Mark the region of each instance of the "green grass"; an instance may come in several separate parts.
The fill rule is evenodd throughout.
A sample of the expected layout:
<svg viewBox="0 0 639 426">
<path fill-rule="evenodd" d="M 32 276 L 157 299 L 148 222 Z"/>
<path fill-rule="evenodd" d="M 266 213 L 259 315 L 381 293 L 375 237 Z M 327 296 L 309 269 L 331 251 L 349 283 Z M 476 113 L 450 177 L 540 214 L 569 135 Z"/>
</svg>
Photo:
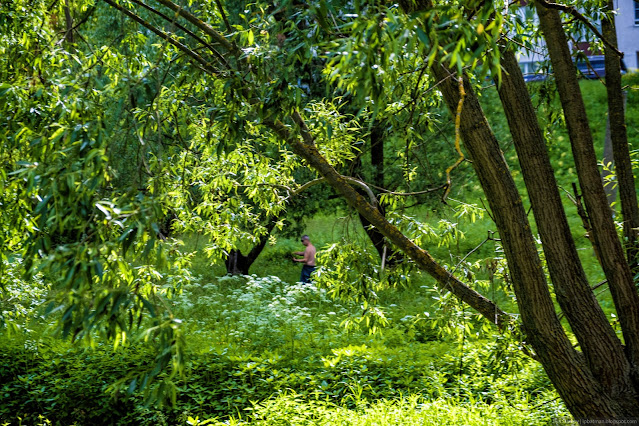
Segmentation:
<svg viewBox="0 0 639 426">
<path fill-rule="evenodd" d="M 356 303 L 331 301 L 323 290 L 269 278 L 227 278 L 206 282 L 198 280 L 184 287 L 182 296 L 172 300 L 174 313 L 185 320 L 184 332 L 189 343 L 187 374 L 176 383 L 176 406 L 145 406 L 142 392 L 126 392 L 128 379 L 116 399 L 108 387 L 128 373 L 143 371 L 153 358 L 152 348 L 138 344 L 114 352 L 105 341 L 92 349 L 82 349 L 68 343 L 40 338 L 32 333 L 0 337 L 0 379 L 5 397 L 0 405 L 0 419 L 11 422 L 19 416 L 34 425 L 38 415 L 61 424 L 185 424 L 190 419 L 219 419 L 228 424 L 338 424 L 423 424 L 493 424 L 498 417 L 505 424 L 542 424 L 557 415 L 567 415 L 541 368 L 518 351 L 517 342 L 504 335 L 493 336 L 493 330 L 483 331 L 472 318 L 460 317 L 452 305 L 448 307 L 452 327 L 469 326 L 462 341 L 458 332 L 444 333 L 442 318 L 415 320 L 419 308 L 430 307 L 428 289 L 405 289 L 392 293 L 394 300 L 404 305 L 388 304 L 389 326 L 373 336 L 364 329 L 345 329 L 341 324 L 342 318 L 362 315 Z"/>
<path fill-rule="evenodd" d="M 348 426 L 419 426 L 428 425 L 433 426 L 448 425 L 452 426 L 467 425 L 546 425 L 553 419 L 570 421 L 570 418 L 555 401 L 549 400 L 543 414 L 550 413 L 549 417 L 542 415 L 531 400 L 515 405 L 504 400 L 490 404 L 479 402 L 457 400 L 453 398 L 425 401 L 417 395 L 413 395 L 393 400 L 380 400 L 370 404 L 364 403 L 354 409 L 348 408 L 323 401 L 303 398 L 294 393 L 256 404 L 248 414 L 220 422 L 214 420 L 209 424 L 216 425 L 255 426 L 275 425 L 300 426 L 304 425 L 325 426 L 343 425 Z M 205 421 L 191 419 L 191 424 L 206 424 Z"/>
</svg>

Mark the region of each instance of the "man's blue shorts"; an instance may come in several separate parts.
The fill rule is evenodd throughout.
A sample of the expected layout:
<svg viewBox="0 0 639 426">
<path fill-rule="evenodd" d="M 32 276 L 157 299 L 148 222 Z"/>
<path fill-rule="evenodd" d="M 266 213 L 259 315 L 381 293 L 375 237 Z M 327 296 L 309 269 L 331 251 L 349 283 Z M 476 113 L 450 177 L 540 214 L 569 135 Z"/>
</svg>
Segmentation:
<svg viewBox="0 0 639 426">
<path fill-rule="evenodd" d="M 315 270 L 315 266 L 305 265 L 303 265 L 301 273 L 301 276 L 300 281 L 303 283 L 309 283 L 310 281 L 310 277 L 311 273 Z"/>
</svg>

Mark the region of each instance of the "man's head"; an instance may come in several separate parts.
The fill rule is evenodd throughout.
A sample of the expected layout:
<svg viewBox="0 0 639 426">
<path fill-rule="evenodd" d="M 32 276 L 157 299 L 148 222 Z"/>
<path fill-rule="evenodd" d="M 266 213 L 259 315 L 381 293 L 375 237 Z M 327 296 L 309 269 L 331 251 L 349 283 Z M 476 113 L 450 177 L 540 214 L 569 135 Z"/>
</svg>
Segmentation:
<svg viewBox="0 0 639 426">
<path fill-rule="evenodd" d="M 304 246 L 308 246 L 306 245 L 310 244 L 310 237 L 307 235 L 303 235 L 301 238 L 301 242 Z"/>
</svg>

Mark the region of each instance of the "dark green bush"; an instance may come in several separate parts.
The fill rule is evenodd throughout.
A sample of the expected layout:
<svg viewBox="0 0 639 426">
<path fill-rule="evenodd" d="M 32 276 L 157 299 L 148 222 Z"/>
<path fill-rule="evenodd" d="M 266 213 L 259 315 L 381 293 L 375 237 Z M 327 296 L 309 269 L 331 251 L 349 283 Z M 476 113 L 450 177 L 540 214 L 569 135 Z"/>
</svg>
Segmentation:
<svg viewBox="0 0 639 426">
<path fill-rule="evenodd" d="M 172 407 L 144 406 L 144 396 L 137 391 L 132 394 L 109 391 L 109 386 L 131 373 L 140 372 L 153 361 L 153 355 L 141 347 L 116 351 L 103 347 L 90 350 L 56 350 L 3 341 L 0 347 L 0 380 L 3 384 L 0 420 L 14 423 L 19 416 L 24 424 L 35 424 L 40 414 L 56 424 L 86 424 L 97 425 L 120 424 L 181 424 L 191 415 L 202 418 L 223 417 L 245 412 L 254 403 L 293 391 L 299 396 L 328 401 L 346 407 L 355 408 L 368 401 L 399 398 L 413 393 L 434 399 L 452 396 L 489 401 L 491 392 L 503 392 L 504 388 L 546 390 L 550 388 L 541 371 L 526 370 L 522 363 L 513 366 L 519 370 L 520 379 L 513 383 L 513 371 L 505 367 L 486 369 L 481 366 L 493 355 L 494 347 L 475 347 L 464 355 L 461 376 L 459 372 L 459 359 L 453 355 L 437 354 L 441 348 L 416 343 L 396 350 L 353 346 L 333 351 L 333 356 L 298 360 L 277 356 L 231 356 L 227 354 L 211 353 L 192 355 L 185 380 L 177 384 L 176 406 Z"/>
</svg>

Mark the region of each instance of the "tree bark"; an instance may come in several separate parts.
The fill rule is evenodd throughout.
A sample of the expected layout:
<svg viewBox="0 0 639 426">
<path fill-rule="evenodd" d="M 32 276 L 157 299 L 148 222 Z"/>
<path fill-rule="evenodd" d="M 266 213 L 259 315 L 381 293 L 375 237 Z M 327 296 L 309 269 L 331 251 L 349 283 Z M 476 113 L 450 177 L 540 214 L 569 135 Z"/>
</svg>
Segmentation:
<svg viewBox="0 0 639 426">
<path fill-rule="evenodd" d="M 581 346 L 588 366 L 597 380 L 601 383 L 606 395 L 628 407 L 636 406 L 636 397 L 630 379 L 630 365 L 625 356 L 622 345 L 610 325 L 589 284 L 576 249 L 562 204 L 561 198 L 547 151 L 542 131 L 536 119 L 535 110 L 514 53 L 506 49 L 502 49 L 501 63 L 504 70 L 501 82 L 496 82 L 517 153 L 540 236 L 557 299 Z"/>
<path fill-rule="evenodd" d="M 75 41 L 73 29 L 73 20 L 70 9 L 69 4 L 69 0 L 65 0 L 64 9 L 66 29 L 64 38 L 67 43 L 73 44 Z"/>
<path fill-rule="evenodd" d="M 639 361 L 639 298 L 623 248 L 618 238 L 597 165 L 597 158 L 594 150 L 592 136 L 574 65 L 572 61 L 561 19 L 557 11 L 536 4 L 536 8 L 556 78 L 557 88 L 564 113 L 578 177 L 593 232 L 593 241 L 601 257 L 601 262 L 618 315 L 632 368 L 636 371 Z"/>
<path fill-rule="evenodd" d="M 638 263 L 639 249 L 639 244 L 637 240 L 637 229 L 639 229 L 639 205 L 637 199 L 627 136 L 627 132 L 625 120 L 625 105 L 621 79 L 621 65 L 619 57 L 607 43 L 604 50 L 606 77 L 606 87 L 608 99 L 610 135 L 612 144 L 613 156 L 621 204 L 621 209 L 623 220 L 623 231 L 628 262 L 633 270 L 633 275 L 639 273 Z M 615 25 L 613 0 L 609 0 L 607 4 L 608 12 L 601 21 L 603 35 L 615 48 L 617 45 L 617 37 Z"/>
</svg>

